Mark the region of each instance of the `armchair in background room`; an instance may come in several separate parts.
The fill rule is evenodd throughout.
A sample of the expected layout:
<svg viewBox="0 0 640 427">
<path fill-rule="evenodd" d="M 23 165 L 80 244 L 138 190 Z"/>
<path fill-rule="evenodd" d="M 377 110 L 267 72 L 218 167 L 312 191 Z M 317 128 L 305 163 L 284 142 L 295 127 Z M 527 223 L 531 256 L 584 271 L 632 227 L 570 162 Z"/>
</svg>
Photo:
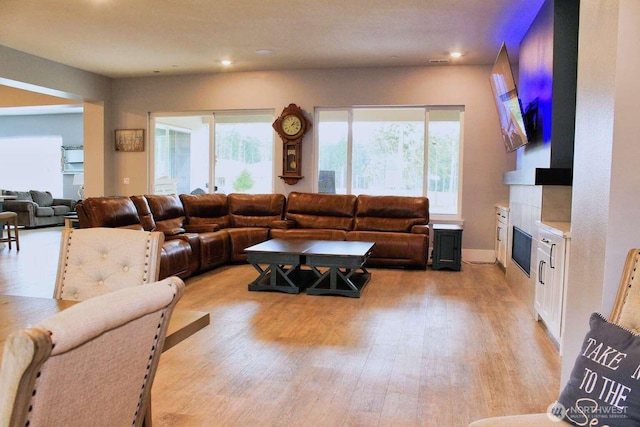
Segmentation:
<svg viewBox="0 0 640 427">
<path fill-rule="evenodd" d="M 42 426 L 142 426 L 149 404 L 151 387 L 154 379 L 172 311 L 184 292 L 184 283 L 176 276 L 159 282 L 122 289 L 81 302 L 51 317 L 35 327 L 15 332 L 5 342 L 0 375 L 0 425 L 9 427 Z"/>
</svg>

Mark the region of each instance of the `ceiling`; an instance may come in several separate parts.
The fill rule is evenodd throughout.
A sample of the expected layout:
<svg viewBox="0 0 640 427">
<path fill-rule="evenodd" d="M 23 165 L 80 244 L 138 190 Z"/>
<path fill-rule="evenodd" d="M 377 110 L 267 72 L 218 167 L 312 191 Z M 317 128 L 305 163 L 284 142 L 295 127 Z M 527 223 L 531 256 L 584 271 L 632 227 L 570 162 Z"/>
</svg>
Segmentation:
<svg viewBox="0 0 640 427">
<path fill-rule="evenodd" d="M 112 78 L 239 71 L 333 68 L 414 66 L 455 64 L 472 65 L 493 63 L 501 43 L 506 42 L 512 61 L 517 61 L 519 43 L 544 0 L 319 0 L 314 2 L 299 0 L 63 0 L 2 0 L 0 19 L 0 45 Z M 449 60 L 448 53 L 461 50 L 463 57 Z M 227 68 L 219 62 L 225 58 L 233 62 Z"/>
</svg>

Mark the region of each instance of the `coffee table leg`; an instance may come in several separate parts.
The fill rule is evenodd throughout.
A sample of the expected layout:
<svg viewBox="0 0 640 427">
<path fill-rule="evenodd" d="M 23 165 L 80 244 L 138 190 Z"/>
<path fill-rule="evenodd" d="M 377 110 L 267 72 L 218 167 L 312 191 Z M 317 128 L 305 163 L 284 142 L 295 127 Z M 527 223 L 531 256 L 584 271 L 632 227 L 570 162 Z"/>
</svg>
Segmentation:
<svg viewBox="0 0 640 427">
<path fill-rule="evenodd" d="M 278 277 L 282 277 L 291 287 L 298 289 L 298 287 L 289 277 L 289 275 L 294 273 L 299 270 L 299 265 L 292 266 L 287 270 L 284 265 L 271 264 L 270 268 L 272 272 L 270 279 L 270 284 L 273 286 L 277 286 L 278 281 Z"/>
<path fill-rule="evenodd" d="M 270 265 L 265 269 L 264 269 L 258 264 L 252 264 L 253 267 L 259 272 L 259 276 L 253 281 L 251 282 L 249 286 L 258 284 L 268 275 L 271 270 L 271 265 Z"/>
<path fill-rule="evenodd" d="M 326 271 L 322 272 L 315 266 L 310 267 L 317 277 L 316 281 L 305 291 L 310 295 L 317 295 L 330 294 L 347 296 L 352 297 L 360 297 L 361 291 L 370 279 L 370 273 L 362 266 L 358 268 L 344 268 L 344 272 L 338 267 L 334 266 L 328 267 Z M 339 282 L 347 285 L 348 289 L 338 287 Z M 328 285 L 320 286 L 324 282 L 326 282 L 328 276 Z M 352 278 L 357 281 L 355 283 Z M 362 272 L 358 273 L 359 269 Z"/>
<path fill-rule="evenodd" d="M 299 293 L 300 289 L 298 285 L 292 280 L 292 276 L 300 271 L 300 264 L 291 265 L 289 268 L 285 268 L 287 264 L 270 263 L 264 270 L 259 263 L 251 263 L 255 269 L 259 272 L 259 276 L 247 286 L 249 291 L 275 290 L 290 293 Z"/>
</svg>

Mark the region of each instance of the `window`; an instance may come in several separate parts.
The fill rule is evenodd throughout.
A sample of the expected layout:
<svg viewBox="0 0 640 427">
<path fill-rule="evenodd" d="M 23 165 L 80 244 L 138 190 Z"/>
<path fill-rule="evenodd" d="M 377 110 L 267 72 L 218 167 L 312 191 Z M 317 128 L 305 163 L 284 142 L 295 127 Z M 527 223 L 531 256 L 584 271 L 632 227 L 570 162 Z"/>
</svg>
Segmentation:
<svg viewBox="0 0 640 427">
<path fill-rule="evenodd" d="M 210 193 L 214 192 L 229 193 L 272 193 L 273 177 L 273 130 L 271 126 L 273 119 L 273 112 L 230 112 L 193 115 L 181 115 L 177 114 L 165 115 L 155 114 L 151 116 L 154 133 L 153 149 L 152 184 L 154 194 Z"/>
<path fill-rule="evenodd" d="M 274 119 L 272 114 L 215 114 L 214 118 L 215 126 L 215 184 L 219 191 L 227 193 L 269 193 L 273 191 L 273 129 L 271 125 Z"/>
<path fill-rule="evenodd" d="M 431 214 L 459 215 L 459 191 L 463 109 L 459 107 L 450 108 L 406 107 L 363 108 L 317 109 L 318 137 L 318 191 L 343 194 L 426 196 L 430 199 L 430 210 Z"/>
<path fill-rule="evenodd" d="M 5 160 L 0 168 L 0 180 L 3 189 L 16 191 L 43 190 L 50 191 L 54 197 L 63 197 L 63 175 L 61 165 L 61 159 L 62 155 L 61 148 L 63 140 L 61 136 L 29 136 L 12 138 L 0 138 L 0 149 Z"/>
</svg>

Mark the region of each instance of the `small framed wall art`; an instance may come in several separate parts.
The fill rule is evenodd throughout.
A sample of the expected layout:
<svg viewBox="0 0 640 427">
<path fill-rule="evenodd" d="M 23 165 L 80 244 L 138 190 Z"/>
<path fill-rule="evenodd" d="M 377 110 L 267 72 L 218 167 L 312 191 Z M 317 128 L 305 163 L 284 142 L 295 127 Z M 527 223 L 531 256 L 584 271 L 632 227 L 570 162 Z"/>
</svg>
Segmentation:
<svg viewBox="0 0 640 427">
<path fill-rule="evenodd" d="M 144 151 L 144 129 L 115 129 L 115 151 L 140 152 Z"/>
</svg>

